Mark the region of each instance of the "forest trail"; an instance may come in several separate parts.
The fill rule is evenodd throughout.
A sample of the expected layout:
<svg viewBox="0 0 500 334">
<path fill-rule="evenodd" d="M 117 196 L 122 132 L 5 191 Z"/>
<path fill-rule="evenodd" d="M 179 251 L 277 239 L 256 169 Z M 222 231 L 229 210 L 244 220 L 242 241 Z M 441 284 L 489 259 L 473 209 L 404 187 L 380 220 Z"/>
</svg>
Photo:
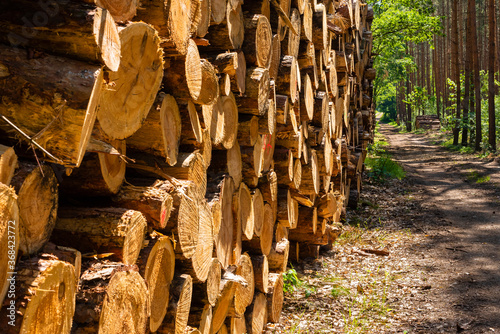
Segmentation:
<svg viewBox="0 0 500 334">
<path fill-rule="evenodd" d="M 412 184 L 412 194 L 416 203 L 411 214 L 411 229 L 419 232 L 426 237 L 415 248 L 414 269 L 420 269 L 428 273 L 427 279 L 428 291 L 415 296 L 415 302 L 423 312 L 408 324 L 411 332 L 434 333 L 477 333 L 500 332 L 500 164 L 499 160 L 486 161 L 453 153 L 436 144 L 430 134 L 398 133 L 398 129 L 382 123 L 380 131 L 391 144 L 386 150 L 406 169 L 408 181 Z"/>
</svg>

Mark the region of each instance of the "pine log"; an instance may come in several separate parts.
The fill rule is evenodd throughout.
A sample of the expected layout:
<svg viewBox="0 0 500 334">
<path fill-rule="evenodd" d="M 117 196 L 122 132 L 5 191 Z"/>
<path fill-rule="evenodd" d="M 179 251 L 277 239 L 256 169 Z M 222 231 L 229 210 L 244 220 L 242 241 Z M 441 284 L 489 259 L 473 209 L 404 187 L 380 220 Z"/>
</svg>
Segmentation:
<svg viewBox="0 0 500 334">
<path fill-rule="evenodd" d="M 165 319 L 156 333 L 163 334 L 172 333 L 179 334 L 183 334 L 187 328 L 192 297 L 192 280 L 191 276 L 184 274 L 175 276 L 172 282 L 170 292 L 171 297 L 167 312 Z"/>
<path fill-rule="evenodd" d="M 14 189 L 0 182 L 0 251 L 0 303 L 3 302 L 5 296 L 9 288 L 10 283 L 12 280 L 12 273 L 15 272 L 15 266 L 18 253 L 18 249 L 20 242 L 19 211 L 17 201 L 18 198 Z"/>
<path fill-rule="evenodd" d="M 185 55 L 187 53 L 190 37 L 196 32 L 201 19 L 201 7 L 200 0 L 183 0 L 175 1 L 153 0 L 143 0 L 137 14 L 136 20 L 141 20 L 150 24 L 157 30 L 161 41 L 161 45 L 166 55 L 171 56 Z"/>
<path fill-rule="evenodd" d="M 73 325 L 73 332 L 78 333 L 86 333 L 90 332 L 109 333 L 131 332 L 145 333 L 149 311 L 149 293 L 145 282 L 138 272 L 136 267 L 114 262 L 93 262 L 80 278 L 80 284 L 76 299 L 77 301 Z"/>
<path fill-rule="evenodd" d="M 309 195 L 315 195 L 319 194 L 320 186 L 320 176 L 318 163 L 318 159 L 315 150 L 311 150 L 311 152 L 309 164 L 302 166 L 302 181 L 299 190 L 302 194 Z"/>
<path fill-rule="evenodd" d="M 257 141 L 253 147 L 241 147 L 242 172 L 243 180 L 251 187 L 256 187 L 258 182 L 258 178 L 262 175 L 263 166 L 264 162 L 264 151 L 265 149 L 262 141 L 263 137 L 259 135 Z"/>
<path fill-rule="evenodd" d="M 307 2 L 304 7 L 304 12 L 301 14 L 303 15 L 302 20 L 302 27 L 303 27 L 301 35 L 301 39 L 303 40 L 312 41 L 313 39 L 313 6 L 311 3 Z"/>
<path fill-rule="evenodd" d="M 312 36 L 313 36 L 312 42 L 314 43 L 316 49 L 323 50 L 329 50 L 329 34 L 327 26 L 327 21 L 326 16 L 327 12 L 325 6 L 322 4 L 318 4 L 315 8 L 313 15 L 313 32 Z"/>
<path fill-rule="evenodd" d="M 56 259 L 70 264 L 74 267 L 75 278 L 75 282 L 76 286 L 78 285 L 81 273 L 82 265 L 82 257 L 81 252 L 73 248 L 68 247 L 58 246 L 48 241 L 44 246 L 38 256 Z"/>
<path fill-rule="evenodd" d="M 288 96 L 284 95 L 277 94 L 276 97 L 276 120 L 278 124 L 283 124 L 283 125 L 287 124 L 288 115 L 290 106 L 289 104 L 289 100 Z"/>
<path fill-rule="evenodd" d="M 219 288 L 221 280 L 221 264 L 217 258 L 212 258 L 210 262 L 207 279 L 203 283 L 198 281 L 193 283 L 193 289 L 192 308 L 201 308 L 208 304 L 214 306 L 216 302 L 219 292 Z"/>
<path fill-rule="evenodd" d="M 252 255 L 251 257 L 254 274 L 254 283 L 256 291 L 259 291 L 263 293 L 267 293 L 268 288 L 268 284 L 269 270 L 267 257 L 264 255 Z"/>
<path fill-rule="evenodd" d="M 140 3 L 136 0 L 95 0 L 96 5 L 109 11 L 113 19 L 117 22 L 125 22 L 131 20 L 137 13 L 137 8 Z"/>
<path fill-rule="evenodd" d="M 279 147 L 275 151 L 275 155 L 274 168 L 281 177 L 277 181 L 278 184 L 287 187 L 291 186 L 294 187 L 294 163 L 293 154 L 291 150 L 284 148 Z M 297 160 L 300 165 L 300 161 L 298 158 Z"/>
<path fill-rule="evenodd" d="M 16 221 L 20 228 L 19 252 L 24 256 L 35 254 L 40 250 L 49 239 L 56 222 L 58 203 L 58 184 L 56 176 L 52 168 L 47 165 L 40 166 L 33 164 L 22 162 L 12 180 L 12 184 L 15 188 L 18 194 L 17 203 L 19 210 L 19 221 Z"/>
<path fill-rule="evenodd" d="M 278 94 L 288 95 L 290 98 L 292 103 L 296 102 L 298 98 L 298 89 L 299 91 L 298 82 L 299 80 L 298 65 L 295 57 L 286 55 L 281 58 L 277 76 L 280 79 L 276 81 L 276 90 Z"/>
<path fill-rule="evenodd" d="M 235 190 L 234 187 L 234 182 L 230 176 L 224 176 L 222 180 L 215 187 L 217 188 L 211 194 L 220 202 L 221 216 L 221 224 L 219 230 L 219 232 L 215 238 L 215 245 L 217 257 L 221 263 L 223 268 L 227 268 L 230 262 L 232 253 L 233 229 L 233 219 L 232 204 L 233 194 Z M 212 191 L 209 188 L 209 193 Z"/>
<path fill-rule="evenodd" d="M 320 198 L 318 204 L 318 216 L 324 218 L 329 218 L 333 216 L 337 210 L 337 200 L 333 194 L 331 193 L 327 193 Z"/>
<path fill-rule="evenodd" d="M 252 1 L 248 1 L 243 3 L 242 8 L 244 12 L 244 13 L 255 14 L 260 14 L 264 16 L 269 20 L 270 18 L 270 1 L 268 0 L 254 0 Z"/>
<path fill-rule="evenodd" d="M 274 227 L 273 213 L 272 209 L 270 205 L 266 203 L 264 207 L 264 221 L 260 235 L 261 236 L 255 236 L 250 240 L 243 242 L 243 248 L 247 250 L 253 254 L 259 254 L 268 255 L 272 246 Z"/>
<path fill-rule="evenodd" d="M 269 71 L 265 68 L 258 68 L 251 68 L 247 69 L 247 73 L 245 87 L 245 95 L 237 97 L 236 98 L 239 113 L 256 115 L 257 116 L 263 116 L 267 111 L 269 103 L 269 88 L 270 82 Z"/>
<path fill-rule="evenodd" d="M 171 166 L 177 164 L 177 159 L 181 134 L 181 119 L 177 102 L 173 96 L 160 92 L 147 117 L 139 130 L 134 133 L 131 137 L 127 138 L 127 147 L 156 155 L 164 157 L 167 163 Z"/>
<path fill-rule="evenodd" d="M 281 273 L 285 271 L 288 263 L 289 247 L 289 243 L 288 239 L 284 238 L 283 239 L 279 239 L 280 241 L 273 243 L 273 247 L 272 247 L 268 257 L 268 264 L 270 272 L 274 272 Z"/>
<path fill-rule="evenodd" d="M 129 137 L 137 131 L 149 113 L 161 84 L 163 75 L 163 52 L 160 46 L 160 40 L 155 29 L 143 22 L 135 22 L 128 25 L 119 32 L 122 49 L 121 64 L 116 72 L 105 71 L 106 87 L 103 91 L 99 101 L 99 109 L 97 117 L 102 130 L 110 137 L 114 139 L 123 139 Z"/>
<path fill-rule="evenodd" d="M 267 304 L 266 295 L 263 293 L 257 292 L 251 305 L 248 307 L 245 315 L 246 319 L 247 329 L 247 333 L 252 334 L 258 334 L 262 333 L 267 322 Z"/>
<path fill-rule="evenodd" d="M 218 175 L 227 174 L 233 178 L 234 182 L 235 188 L 239 187 L 242 180 L 242 170 L 241 153 L 239 144 L 235 142 L 235 144 L 231 149 L 227 150 L 213 151 L 213 162 L 209 171 L 210 175 Z"/>
<path fill-rule="evenodd" d="M 223 22 L 226 16 L 226 8 L 227 0 L 211 0 L 211 16 L 212 20 L 210 24 L 215 25 L 219 24 Z"/>
<path fill-rule="evenodd" d="M 284 280 L 281 272 L 279 273 L 269 273 L 269 285 L 267 293 L 267 307 L 268 321 L 275 323 L 279 322 L 284 300 L 283 291 Z"/>
<path fill-rule="evenodd" d="M 200 0 L 200 21 L 197 28 L 196 32 L 196 36 L 200 37 L 204 37 L 208 32 L 210 24 L 211 18 L 211 0 Z"/>
<path fill-rule="evenodd" d="M 61 192 L 68 194 L 79 196 L 110 196 L 118 192 L 124 180 L 125 176 L 126 163 L 119 154 L 126 155 L 126 144 L 124 140 L 109 140 L 116 154 L 98 153 L 89 153 L 85 155 L 79 168 L 72 169 L 71 174 L 62 178 L 61 187 Z"/>
<path fill-rule="evenodd" d="M 188 323 L 189 325 L 197 327 L 200 334 L 210 334 L 211 327 L 213 314 L 212 306 L 210 304 L 206 304 L 201 311 L 195 310 L 194 311 L 192 306 L 189 315 Z"/>
<path fill-rule="evenodd" d="M 199 204 L 199 212 L 198 227 L 196 231 L 192 231 L 192 233 L 197 233 L 197 241 L 193 256 L 189 259 L 186 259 L 182 256 L 177 256 L 181 272 L 189 274 L 195 282 L 206 282 L 212 262 L 212 257 L 214 244 L 212 227 L 213 223 L 213 218 L 210 206 L 206 200 L 201 201 Z"/>
<path fill-rule="evenodd" d="M 314 116 L 314 91 L 312 82 L 310 77 L 307 73 L 303 79 L 304 84 L 303 89 L 301 93 L 300 102 L 301 104 L 300 109 L 305 111 L 306 121 L 311 121 Z"/>
<path fill-rule="evenodd" d="M 276 139 L 276 145 L 278 145 L 290 149 L 295 159 L 300 159 L 302 156 L 304 137 L 303 139 L 302 131 L 298 131 L 278 132 Z"/>
<path fill-rule="evenodd" d="M 289 236 L 295 233 L 300 233 L 304 234 L 308 233 L 315 234 L 317 230 L 318 220 L 317 207 L 308 207 L 301 206 L 299 209 L 299 214 L 298 221 L 297 225 L 295 229 L 290 230 Z"/>
<path fill-rule="evenodd" d="M 51 240 L 57 244 L 69 247 L 74 247 L 83 252 L 104 252 L 111 253 L 115 257 L 126 264 L 134 264 L 136 261 L 143 243 L 146 226 L 146 218 L 138 211 L 116 208 L 101 209 L 75 208 L 64 207 L 58 209 L 58 216 Z"/>
<path fill-rule="evenodd" d="M 295 57 L 298 57 L 300 40 L 301 33 L 301 29 L 302 25 L 299 11 L 295 8 L 293 8 L 291 13 L 290 20 L 291 23 L 297 32 L 299 34 L 295 34 L 291 32 L 288 33 L 288 38 L 285 38 L 281 44 L 282 51 L 280 52 L 284 55 L 287 55 Z"/>
<path fill-rule="evenodd" d="M 276 228 L 274 234 L 275 241 L 276 240 L 288 239 L 289 229 L 289 227 L 287 227 L 280 223 L 278 223 L 277 225 L 276 223 Z"/>
<path fill-rule="evenodd" d="M 252 239 L 254 232 L 254 225 L 255 221 L 254 214 L 253 202 L 251 193 L 249 189 L 245 183 L 241 183 L 237 192 L 233 196 L 233 216 L 240 222 L 241 226 L 242 237 L 247 240 Z"/>
<path fill-rule="evenodd" d="M 269 65 L 269 75 L 271 79 L 276 80 L 278 79 L 278 76 L 281 59 L 281 41 L 278 35 L 276 34 L 272 36 L 271 57 Z"/>
<path fill-rule="evenodd" d="M 255 287 L 254 278 L 254 272 L 251 257 L 246 253 L 241 256 L 236 269 L 235 274 L 242 277 L 246 281 L 246 285 L 240 283 L 236 283 L 235 291 L 234 296 L 234 310 L 237 315 L 242 316 L 244 315 L 246 309 L 251 303 L 253 299 Z"/>
<path fill-rule="evenodd" d="M 236 141 L 238 128 L 238 107 L 235 101 L 235 96 L 231 93 L 227 96 L 220 96 L 214 104 L 210 105 L 205 105 L 202 107 L 203 111 L 203 117 L 206 128 L 210 130 L 210 135 L 215 146 L 221 145 L 225 148 L 228 149 L 232 148 Z"/>
<path fill-rule="evenodd" d="M 34 5 L 33 1 L 17 1 L 15 5 L 7 2 L 2 3 L 0 10 L 0 19 L 3 23 L 0 27 L 0 39 L 4 44 L 8 44 L 14 47 L 23 47 L 31 49 L 35 49 L 62 56 L 68 56 L 83 61 L 106 65 L 111 71 L 117 71 L 120 64 L 121 52 L 120 47 L 121 43 L 116 25 L 110 13 L 105 9 L 100 8 L 93 4 L 87 4 L 80 2 L 67 2 L 63 6 L 56 3 L 40 3 L 40 7 Z"/>
<path fill-rule="evenodd" d="M 235 334 L 246 333 L 246 324 L 245 317 L 241 317 L 239 318 L 235 317 L 231 317 L 229 321 L 230 323 L 230 328 L 229 332 L 232 334 Z"/>
<path fill-rule="evenodd" d="M 271 11 L 271 16 L 270 21 L 273 28 L 273 32 L 279 36 L 280 41 L 283 41 L 289 28 L 289 27 L 282 16 L 286 16 L 289 20 L 291 5 L 291 0 L 281 0 L 279 2 L 271 0 L 271 4 L 273 5 Z"/>
<path fill-rule="evenodd" d="M 251 232 L 252 237 L 250 238 L 247 237 L 246 239 L 252 239 L 253 235 L 260 236 L 263 227 L 264 221 L 264 197 L 259 189 L 252 190 L 252 199 L 251 197 L 254 222 L 253 228 L 255 228 Z"/>
<path fill-rule="evenodd" d="M 14 172 L 18 165 L 18 159 L 16 153 L 12 147 L 5 146 L 0 144 L 0 182 L 8 186 L 9 185 L 14 174 Z"/>
<path fill-rule="evenodd" d="M 245 41 L 242 46 L 242 49 L 245 54 L 246 61 L 250 64 L 259 67 L 267 68 L 270 62 L 272 46 L 272 32 L 267 16 L 256 14 L 245 20 Z"/>
<path fill-rule="evenodd" d="M 277 210 L 278 180 L 277 174 L 274 170 L 270 170 L 270 171 L 264 174 L 259 180 L 258 186 L 260 191 L 261 191 L 262 195 L 264 201 L 270 204 L 273 212 L 273 220 L 276 221 Z M 255 229 L 255 234 L 259 236 L 261 229 Z"/>
<path fill-rule="evenodd" d="M 209 50 L 230 50 L 239 49 L 242 47 L 245 35 L 245 27 L 243 14 L 241 6 L 237 6 L 234 10 L 231 7 L 230 1 L 228 1 L 226 7 L 226 17 L 220 24 L 212 26 L 205 38 L 209 41 L 210 45 L 203 48 Z"/>
<path fill-rule="evenodd" d="M 245 54 L 241 51 L 236 51 L 232 52 L 227 52 L 218 54 L 214 56 L 207 55 L 208 60 L 212 63 L 216 70 L 220 73 L 228 74 L 231 79 L 231 85 L 234 92 L 238 94 L 243 94 L 245 91 L 246 69 L 246 63 Z"/>
<path fill-rule="evenodd" d="M 168 237 L 153 233 L 152 237 L 149 241 L 147 246 L 141 251 L 138 261 L 139 272 L 147 283 L 149 294 L 149 304 L 151 308 L 147 327 L 149 331 L 154 332 L 159 328 L 166 314 L 170 296 L 169 292 L 171 283 L 174 277 L 175 259 L 174 249 L 170 240 Z"/>
<path fill-rule="evenodd" d="M 298 203 L 292 196 L 290 190 L 286 189 L 279 189 L 278 194 L 278 208 L 277 221 L 287 227 L 295 228 L 297 224 L 298 214 Z"/>
<path fill-rule="evenodd" d="M 18 262 L 15 270 L 16 274 L 13 281 L 5 281 L 10 284 L 5 305 L 0 311 L 3 320 L 0 324 L 0 331 L 7 334 L 14 333 L 30 333 L 42 330 L 54 333 L 70 333 L 75 307 L 76 286 L 75 268 L 70 264 L 59 260 L 54 256 L 46 254 Z M 53 314 L 53 317 L 47 317 L 46 314 Z"/>
<path fill-rule="evenodd" d="M 242 115 L 243 117 L 240 117 L 240 121 L 238 127 L 238 132 L 237 139 L 241 147 L 242 146 L 254 146 L 258 138 L 259 132 L 259 117 L 255 116 L 244 117 L 246 115 Z"/>
<path fill-rule="evenodd" d="M 220 283 L 219 294 L 215 305 L 212 311 L 212 324 L 211 333 L 216 333 L 220 330 L 223 325 L 229 310 L 230 305 L 234 297 L 236 287 L 236 283 L 230 280 L 223 278 Z"/>
<path fill-rule="evenodd" d="M 87 148 L 97 112 L 97 104 L 102 93 L 103 81 L 103 75 L 99 67 L 81 62 L 48 55 L 35 59 L 28 59 L 26 51 L 0 45 L 1 63 L 7 68 L 9 75 L 0 79 L 0 89 L 3 93 L 3 102 L 0 106 L 0 113 L 7 118 L 50 153 L 60 160 L 59 164 L 71 167 L 78 167 Z M 5 124 L 1 124 L 2 130 L 12 137 L 17 138 L 18 134 Z"/>
</svg>

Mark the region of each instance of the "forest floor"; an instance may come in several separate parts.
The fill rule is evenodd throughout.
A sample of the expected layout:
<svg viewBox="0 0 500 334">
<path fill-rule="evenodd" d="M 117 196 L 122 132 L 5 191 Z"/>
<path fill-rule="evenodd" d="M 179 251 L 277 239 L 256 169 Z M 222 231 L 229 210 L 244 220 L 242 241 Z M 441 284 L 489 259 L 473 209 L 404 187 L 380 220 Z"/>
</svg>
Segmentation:
<svg viewBox="0 0 500 334">
<path fill-rule="evenodd" d="M 381 124 L 380 133 L 389 144 L 385 149 L 405 170 L 407 177 L 379 183 L 369 179 L 365 180 L 358 209 L 348 213 L 343 232 L 331 250 L 321 254 L 319 259 L 307 260 L 295 265 L 287 277 L 292 279 L 295 271 L 301 283 L 288 280 L 288 287 L 294 292 L 286 293 L 280 324 L 268 324 L 267 333 L 500 333 L 500 158 L 480 159 L 474 156 L 451 152 L 437 144 L 441 139 L 440 132 L 414 133 L 401 133 L 393 126 Z M 372 254 L 374 250 L 383 250 L 377 255 Z"/>
</svg>

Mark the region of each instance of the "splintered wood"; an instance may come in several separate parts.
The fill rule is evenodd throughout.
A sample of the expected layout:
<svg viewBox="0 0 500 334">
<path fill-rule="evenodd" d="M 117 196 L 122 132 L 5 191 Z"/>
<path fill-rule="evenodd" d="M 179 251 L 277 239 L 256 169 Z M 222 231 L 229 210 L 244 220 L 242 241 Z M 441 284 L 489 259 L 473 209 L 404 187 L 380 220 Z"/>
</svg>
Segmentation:
<svg viewBox="0 0 500 334">
<path fill-rule="evenodd" d="M 0 271 L 1 333 L 79 333 L 261 333 L 269 322 L 279 322 L 283 303 L 283 274 L 289 262 L 319 256 L 322 247 L 328 249 L 338 235 L 338 227 L 347 207 L 356 208 L 361 188 L 361 174 L 368 144 L 373 140 L 374 123 L 372 50 L 371 11 L 365 0 L 318 1 L 306 0 L 143 0 L 90 0 L 59 3 L 53 6 L 33 0 L 22 0 L 13 5 L 4 1 L 0 6 L 0 97 Z M 14 326 L 3 325 L 12 313 Z M 26 19 L 39 18 L 26 29 Z M 46 22 L 36 15 L 46 12 Z"/>
</svg>

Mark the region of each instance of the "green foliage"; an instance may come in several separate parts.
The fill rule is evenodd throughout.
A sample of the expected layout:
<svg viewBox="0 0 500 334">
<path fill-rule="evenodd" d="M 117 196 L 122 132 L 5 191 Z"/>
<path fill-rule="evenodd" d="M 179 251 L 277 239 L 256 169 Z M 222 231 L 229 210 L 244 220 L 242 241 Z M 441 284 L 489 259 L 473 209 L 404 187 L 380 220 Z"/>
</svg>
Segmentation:
<svg viewBox="0 0 500 334">
<path fill-rule="evenodd" d="M 377 71 L 377 77 L 374 83 L 375 87 L 375 99 L 378 106 L 384 106 L 386 112 L 387 106 L 391 104 L 391 96 L 394 100 L 392 113 L 387 119 L 395 119 L 395 107 L 396 83 L 406 79 L 408 74 L 417 69 L 414 59 L 409 55 L 408 48 L 409 43 L 417 43 L 432 42 L 433 36 L 441 33 L 442 29 L 441 17 L 434 16 L 434 8 L 431 0 L 369 0 L 374 9 L 375 17 L 372 26 L 374 45 L 373 51 L 378 55 L 375 59 L 374 66 Z"/>
<path fill-rule="evenodd" d="M 292 268 L 282 274 L 284 279 L 283 291 L 286 293 L 293 293 L 298 287 L 302 286 L 303 282 L 298 278 L 296 270 Z"/>
<path fill-rule="evenodd" d="M 368 146 L 368 154 L 365 160 L 365 165 L 368 169 L 367 176 L 371 178 L 373 181 L 382 183 L 388 180 L 397 178 L 399 180 L 405 177 L 405 172 L 401 165 L 394 161 L 389 153 L 385 151 L 384 147 L 389 145 L 381 135 L 376 133 L 375 143 Z"/>
<path fill-rule="evenodd" d="M 485 183 L 490 181 L 490 176 L 486 175 L 481 175 L 479 172 L 470 170 L 468 174 L 467 175 L 467 180 L 471 182 L 474 182 L 478 184 Z"/>
</svg>

